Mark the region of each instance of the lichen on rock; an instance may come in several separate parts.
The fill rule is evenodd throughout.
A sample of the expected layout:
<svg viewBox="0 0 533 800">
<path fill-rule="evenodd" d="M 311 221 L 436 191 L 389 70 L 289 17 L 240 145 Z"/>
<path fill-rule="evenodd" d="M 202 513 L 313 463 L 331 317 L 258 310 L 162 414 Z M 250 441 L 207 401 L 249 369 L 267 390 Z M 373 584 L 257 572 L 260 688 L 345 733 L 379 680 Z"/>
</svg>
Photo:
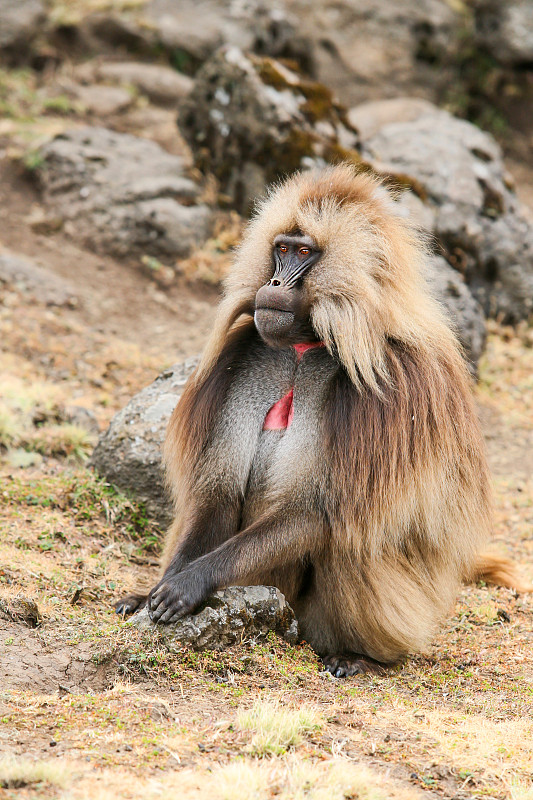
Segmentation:
<svg viewBox="0 0 533 800">
<path fill-rule="evenodd" d="M 150 630 L 159 632 L 169 651 L 180 650 L 184 645 L 196 650 L 219 650 L 249 640 L 256 640 L 273 631 L 292 644 L 298 642 L 298 625 L 293 613 L 284 596 L 277 588 L 269 586 L 233 586 L 214 593 L 195 613 L 187 615 L 177 622 L 165 625 L 157 625 L 151 621 L 146 607 L 132 617 L 129 624 L 141 630 Z"/>
<path fill-rule="evenodd" d="M 249 212 L 255 197 L 263 192 L 266 185 L 284 175 L 306 166 L 341 160 L 333 154 L 337 145 L 357 159 L 357 137 L 346 117 L 345 110 L 335 99 L 330 89 L 302 75 L 295 65 L 244 52 L 235 47 L 223 47 L 198 72 L 193 90 L 181 106 L 178 123 L 193 151 L 197 166 L 204 172 L 214 174 L 230 204 L 243 213 Z"/>
</svg>

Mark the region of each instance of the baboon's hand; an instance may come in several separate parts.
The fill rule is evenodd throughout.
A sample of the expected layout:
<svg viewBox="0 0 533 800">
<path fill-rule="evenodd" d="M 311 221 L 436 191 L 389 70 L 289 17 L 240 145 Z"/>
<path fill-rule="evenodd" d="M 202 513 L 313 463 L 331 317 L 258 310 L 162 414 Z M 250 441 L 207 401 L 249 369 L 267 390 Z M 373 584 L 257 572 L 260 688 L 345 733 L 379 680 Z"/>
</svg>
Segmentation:
<svg viewBox="0 0 533 800">
<path fill-rule="evenodd" d="M 154 588 L 149 595 L 148 604 L 148 612 L 152 621 L 158 623 L 173 623 L 192 611 L 208 596 L 209 592 L 201 581 L 184 571 L 180 573 L 164 577 Z"/>
</svg>

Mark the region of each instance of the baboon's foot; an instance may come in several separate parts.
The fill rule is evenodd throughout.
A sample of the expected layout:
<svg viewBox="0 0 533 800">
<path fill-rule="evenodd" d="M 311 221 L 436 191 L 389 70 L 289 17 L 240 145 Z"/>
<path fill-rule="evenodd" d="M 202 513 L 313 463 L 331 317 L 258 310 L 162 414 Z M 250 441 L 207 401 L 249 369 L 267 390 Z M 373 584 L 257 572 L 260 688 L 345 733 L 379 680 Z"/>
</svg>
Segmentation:
<svg viewBox="0 0 533 800">
<path fill-rule="evenodd" d="M 347 653 L 343 654 L 334 654 L 321 657 L 325 667 L 325 669 L 335 677 L 340 678 L 367 673 L 371 673 L 383 676 L 386 672 L 384 665 L 379 662 L 374 660 L 369 657 L 354 653 Z"/>
<path fill-rule="evenodd" d="M 132 593 L 119 600 L 114 606 L 116 613 L 122 616 L 129 616 L 141 608 L 146 604 L 148 596 L 147 594 L 140 594 Z"/>
</svg>

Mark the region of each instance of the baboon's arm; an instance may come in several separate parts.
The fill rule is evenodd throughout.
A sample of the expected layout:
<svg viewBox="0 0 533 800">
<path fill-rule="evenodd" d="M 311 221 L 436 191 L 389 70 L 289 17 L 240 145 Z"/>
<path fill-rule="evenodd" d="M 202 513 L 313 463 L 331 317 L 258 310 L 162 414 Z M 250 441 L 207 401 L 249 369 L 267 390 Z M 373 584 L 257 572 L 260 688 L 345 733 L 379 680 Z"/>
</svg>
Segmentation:
<svg viewBox="0 0 533 800">
<path fill-rule="evenodd" d="M 318 540 L 316 533 L 319 522 L 310 515 L 295 516 L 294 510 L 279 509 L 266 515 L 210 552 L 206 553 L 179 570 L 171 563 L 160 582 L 151 592 L 148 605 L 151 618 L 159 622 L 173 622 L 195 608 L 215 590 L 234 583 L 241 583 L 258 572 L 277 568 L 300 558 L 312 551 Z"/>
</svg>

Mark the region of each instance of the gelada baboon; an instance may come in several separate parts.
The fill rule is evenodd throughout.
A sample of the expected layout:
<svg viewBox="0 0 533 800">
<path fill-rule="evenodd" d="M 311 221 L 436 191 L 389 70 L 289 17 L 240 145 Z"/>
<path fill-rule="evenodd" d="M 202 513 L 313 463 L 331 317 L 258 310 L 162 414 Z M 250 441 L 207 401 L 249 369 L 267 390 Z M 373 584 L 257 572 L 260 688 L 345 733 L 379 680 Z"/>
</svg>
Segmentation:
<svg viewBox="0 0 533 800">
<path fill-rule="evenodd" d="M 153 621 L 168 623 L 195 609 L 213 590 L 233 584 L 275 585 L 285 594 L 299 621 L 301 633 L 335 676 L 347 675 L 388 664 L 427 645 L 440 619 L 450 610 L 462 578 L 481 576 L 506 583 L 504 560 L 476 557 L 489 536 L 491 513 L 489 477 L 468 374 L 457 340 L 424 282 L 424 249 L 417 234 L 394 209 L 395 203 L 375 179 L 342 166 L 295 175 L 270 193 L 249 225 L 231 271 L 206 350 L 170 420 L 164 454 L 167 478 L 175 503 L 175 520 L 167 536 L 161 579 L 146 598 L 131 596 L 117 604 L 117 611 L 128 614 L 145 599 Z"/>
</svg>

